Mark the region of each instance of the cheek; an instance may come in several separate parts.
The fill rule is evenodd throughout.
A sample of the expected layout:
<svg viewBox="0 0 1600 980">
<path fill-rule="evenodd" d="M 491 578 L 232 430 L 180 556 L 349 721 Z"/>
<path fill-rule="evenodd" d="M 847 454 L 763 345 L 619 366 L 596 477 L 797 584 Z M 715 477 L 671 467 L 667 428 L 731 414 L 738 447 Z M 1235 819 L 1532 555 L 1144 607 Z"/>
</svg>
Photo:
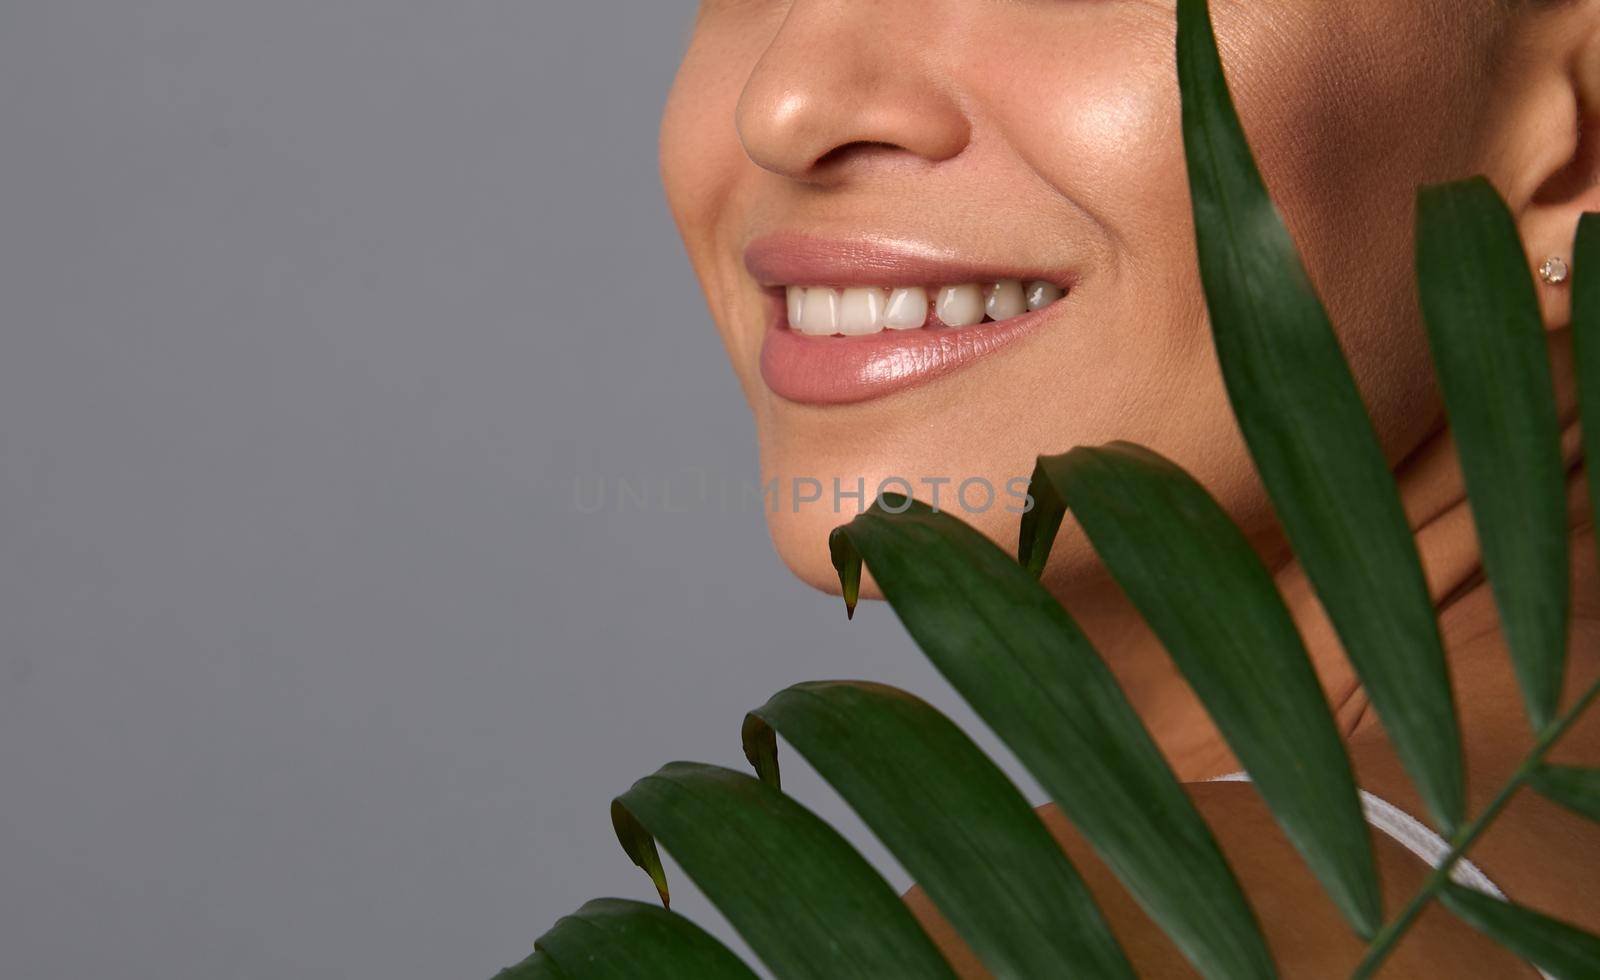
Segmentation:
<svg viewBox="0 0 1600 980">
<path fill-rule="evenodd" d="M 1217 5 L 1224 52 L 1236 97 L 1266 178 L 1332 316 L 1385 444 L 1395 458 L 1413 448 L 1433 427 L 1431 368 L 1414 296 L 1412 258 L 1414 194 L 1419 185 L 1460 176 L 1470 170 L 1474 119 L 1438 109 L 1475 103 L 1460 96 L 1481 79 L 1459 41 L 1421 47 L 1407 41 L 1431 29 L 1420 6 L 1373 1 L 1343 5 Z M 1011 150 L 1097 227 L 1107 244 L 1095 336 L 1074 351 L 1100 375 L 1123 379 L 1114 386 L 1089 382 L 1066 405 L 1077 424 L 1055 435 L 1128 437 L 1171 453 L 1220 490 L 1241 520 L 1263 509 L 1217 371 L 1193 249 L 1193 231 L 1182 143 L 1180 102 L 1171 64 L 1174 29 L 1166 16 L 1144 17 L 1110 11 L 1086 15 L 1048 51 L 1015 50 L 1008 61 L 970 69 Z"/>
<path fill-rule="evenodd" d="M 723 342 L 727 346 L 747 395 L 753 397 L 758 380 L 748 368 L 753 359 L 745 349 L 750 340 L 733 328 L 741 316 L 729 306 L 746 293 L 738 265 L 725 259 L 738 251 L 738 191 L 750 166 L 733 124 L 739 98 L 762 46 L 757 39 L 716 26 L 699 29 L 681 66 L 665 106 L 660 133 L 660 167 L 667 201 Z"/>
<path fill-rule="evenodd" d="M 1131 18 L 1109 14 L 1081 16 L 1072 30 L 1060 30 L 1061 43 L 1021 49 L 1005 62 L 994 62 L 972 70 L 1012 152 L 1053 189 L 1055 195 L 1083 213 L 1109 241 L 1108 256 L 1119 261 L 1186 238 L 1188 201 L 1182 152 L 1178 92 L 1171 65 L 1174 34 L 1166 19 Z M 1171 235 L 1157 234 L 1175 222 L 1183 227 Z"/>
<path fill-rule="evenodd" d="M 1241 111 L 1270 186 L 1336 326 L 1379 433 L 1393 459 L 1404 455 L 1432 430 L 1436 420 L 1430 359 L 1414 293 L 1414 199 L 1419 186 L 1467 175 L 1472 169 L 1475 121 L 1464 109 L 1478 102 L 1471 95 L 1483 76 L 1465 49 L 1465 38 L 1423 46 L 1406 40 L 1439 30 L 1416 5 L 1359 4 L 1320 7 L 1292 32 L 1295 38 L 1340 38 L 1337 48 L 1290 43 L 1285 32 L 1254 31 L 1265 42 L 1236 51 L 1236 89 Z"/>
<path fill-rule="evenodd" d="M 663 113 L 660 137 L 660 165 L 668 202 L 677 223 L 686 238 L 704 235 L 725 203 L 726 190 L 740 163 L 729 151 L 738 149 L 729 124 L 739 94 L 738 79 L 711 43 L 697 38 L 690 48 L 677 74 Z"/>
</svg>

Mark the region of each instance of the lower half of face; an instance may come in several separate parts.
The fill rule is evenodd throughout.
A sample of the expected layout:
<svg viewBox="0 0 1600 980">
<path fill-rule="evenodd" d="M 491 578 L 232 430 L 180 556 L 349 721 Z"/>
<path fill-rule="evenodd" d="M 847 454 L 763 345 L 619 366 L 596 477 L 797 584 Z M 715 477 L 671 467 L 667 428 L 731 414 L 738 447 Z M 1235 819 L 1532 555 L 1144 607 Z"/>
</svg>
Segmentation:
<svg viewBox="0 0 1600 980">
<path fill-rule="evenodd" d="M 770 523 L 779 552 L 800 577 L 833 588 L 826 534 L 884 489 L 938 502 L 1010 549 L 1017 535 L 1018 488 L 1040 455 L 1122 439 L 1146 445 L 1188 467 L 1248 529 L 1266 529 L 1269 510 L 1234 424 L 1215 359 L 1194 252 L 1173 58 L 1174 18 L 1171 2 L 997 4 L 975 0 L 889 0 L 876 4 L 707 2 L 665 115 L 662 162 L 670 203 L 757 424 L 764 476 L 782 489 Z M 1471 173 L 1482 46 L 1466 25 L 1442 36 L 1437 2 L 1286 0 L 1272 3 L 1213 2 L 1231 82 L 1264 171 L 1334 318 L 1385 444 L 1397 458 L 1423 438 L 1436 419 L 1426 350 L 1411 291 L 1411 216 L 1416 185 Z M 1069 527 L 1049 580 L 1064 592 L 1097 580 L 1097 567 Z"/>
</svg>

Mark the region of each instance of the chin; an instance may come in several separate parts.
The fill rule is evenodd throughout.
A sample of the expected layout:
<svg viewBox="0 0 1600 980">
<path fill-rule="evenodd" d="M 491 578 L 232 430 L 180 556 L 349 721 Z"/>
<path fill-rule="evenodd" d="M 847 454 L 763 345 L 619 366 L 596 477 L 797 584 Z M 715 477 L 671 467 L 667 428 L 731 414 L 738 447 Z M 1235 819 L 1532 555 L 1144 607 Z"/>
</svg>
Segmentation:
<svg viewBox="0 0 1600 980">
<path fill-rule="evenodd" d="M 805 584 L 821 592 L 832 595 L 841 595 L 839 580 L 831 562 L 828 539 L 833 528 L 848 522 L 849 517 L 815 514 L 768 513 L 768 527 L 775 551 L 793 575 Z M 864 580 L 862 590 L 863 597 L 875 599 L 881 598 L 874 585 Z"/>
</svg>

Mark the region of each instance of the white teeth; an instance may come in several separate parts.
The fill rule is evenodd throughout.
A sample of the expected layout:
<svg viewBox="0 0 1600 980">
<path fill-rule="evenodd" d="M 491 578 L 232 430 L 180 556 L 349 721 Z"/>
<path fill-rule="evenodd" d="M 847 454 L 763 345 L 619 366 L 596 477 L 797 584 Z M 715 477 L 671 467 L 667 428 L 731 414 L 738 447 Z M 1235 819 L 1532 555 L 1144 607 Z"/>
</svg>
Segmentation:
<svg viewBox="0 0 1600 980">
<path fill-rule="evenodd" d="M 884 315 L 884 322 L 887 329 L 900 330 L 915 329 L 923 327 L 928 319 L 929 301 L 926 289 L 918 287 L 896 289 L 891 293 Z"/>
<path fill-rule="evenodd" d="M 789 325 L 793 328 L 798 328 L 802 318 L 805 293 L 804 287 L 794 286 L 788 286 L 786 292 L 788 319 Z"/>
<path fill-rule="evenodd" d="M 989 319 L 1001 322 L 1050 305 L 1066 296 L 1064 289 L 1045 281 L 1003 280 L 990 285 L 964 284 L 938 288 L 930 305 L 930 289 L 921 287 L 853 287 L 840 290 L 827 287 L 788 286 L 784 289 L 789 327 L 799 333 L 817 336 L 869 336 L 887 329 L 901 331 L 927 327 L 931 311 L 943 325 L 956 328 L 973 326 Z"/>
<path fill-rule="evenodd" d="M 828 336 L 838 332 L 840 296 L 837 291 L 827 287 L 812 287 L 806 289 L 803 301 L 801 314 L 797 327 L 801 333 L 820 336 Z"/>
<path fill-rule="evenodd" d="M 1021 315 L 1027 311 L 1027 303 L 1021 282 L 1014 280 L 1005 280 L 987 289 L 985 301 L 986 312 L 991 319 L 998 321 Z"/>
<path fill-rule="evenodd" d="M 851 288 L 843 291 L 839 312 L 839 332 L 846 336 L 863 336 L 881 332 L 884 328 L 884 313 L 886 301 L 884 290 L 872 288 Z"/>
<path fill-rule="evenodd" d="M 936 308 L 937 315 L 942 322 L 951 327 L 961 327 L 975 325 L 983 320 L 985 313 L 984 293 L 978 285 L 945 286 L 939 293 Z"/>
<path fill-rule="evenodd" d="M 1026 294 L 1027 306 L 1030 311 L 1036 311 L 1050 305 L 1059 300 L 1065 295 L 1063 290 L 1051 283 L 1042 281 L 1035 281 L 1028 285 Z"/>
</svg>

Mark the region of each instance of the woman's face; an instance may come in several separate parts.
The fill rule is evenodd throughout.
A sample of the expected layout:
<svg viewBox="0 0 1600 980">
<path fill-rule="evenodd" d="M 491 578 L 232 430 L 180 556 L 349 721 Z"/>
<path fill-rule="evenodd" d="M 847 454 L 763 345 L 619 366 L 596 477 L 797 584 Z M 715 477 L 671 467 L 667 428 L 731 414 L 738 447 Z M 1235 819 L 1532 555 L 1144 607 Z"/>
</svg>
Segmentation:
<svg viewBox="0 0 1600 980">
<path fill-rule="evenodd" d="M 764 481 L 778 481 L 770 527 L 781 555 L 808 582 L 832 587 L 826 536 L 882 486 L 938 502 L 1010 548 L 1016 536 L 1015 480 L 1030 475 L 1035 456 L 1124 438 L 1171 456 L 1200 478 L 1247 527 L 1262 527 L 1268 508 L 1234 424 L 1215 361 L 1194 251 L 1174 61 L 1175 7 L 1163 0 L 706 0 L 665 114 L 661 156 L 670 203 L 758 429 Z M 1213 12 L 1235 96 L 1265 174 L 1335 320 L 1386 447 L 1396 460 L 1419 443 L 1437 422 L 1429 361 L 1412 291 L 1412 212 L 1416 186 L 1480 171 L 1481 115 L 1497 15 L 1459 0 L 1213 0 Z M 1052 585 L 1067 591 L 1094 573 L 1073 538 L 1061 542 Z"/>
</svg>

